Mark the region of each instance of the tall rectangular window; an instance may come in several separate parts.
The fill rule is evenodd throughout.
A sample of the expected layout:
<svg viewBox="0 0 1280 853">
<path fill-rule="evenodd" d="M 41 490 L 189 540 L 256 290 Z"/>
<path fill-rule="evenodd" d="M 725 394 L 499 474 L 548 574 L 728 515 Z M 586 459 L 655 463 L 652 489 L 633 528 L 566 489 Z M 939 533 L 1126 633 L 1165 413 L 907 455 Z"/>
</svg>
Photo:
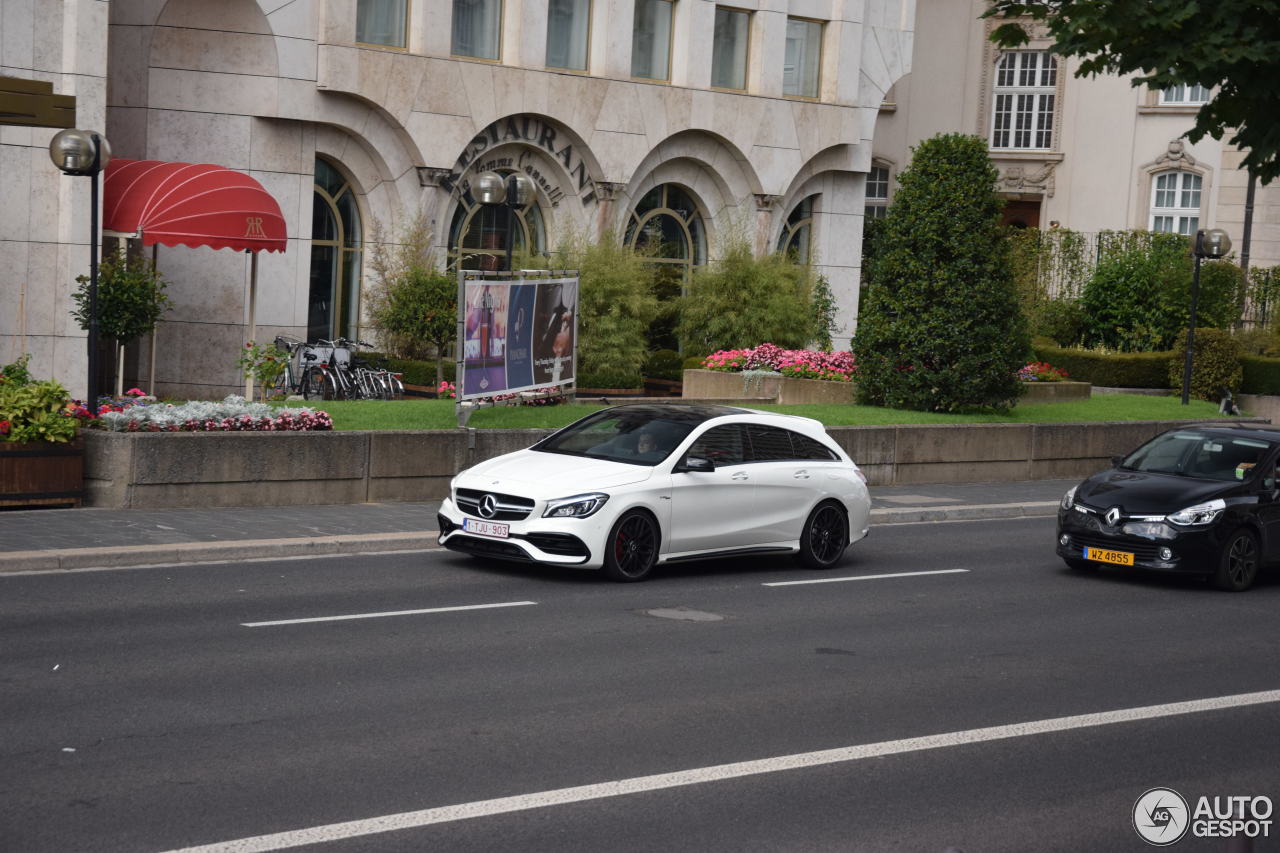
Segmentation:
<svg viewBox="0 0 1280 853">
<path fill-rule="evenodd" d="M 1153 180 L 1151 214 L 1151 231 L 1192 235 L 1198 230 L 1198 219 L 1201 205 L 1202 177 L 1190 172 L 1173 171 L 1156 174 Z"/>
<path fill-rule="evenodd" d="M 716 6 L 713 39 L 711 83 L 712 87 L 745 91 L 750 18 L 750 13 L 732 8 Z"/>
<path fill-rule="evenodd" d="M 867 219 L 883 218 L 887 213 L 889 193 L 889 169 L 881 166 L 873 166 L 868 174 L 865 186 L 865 197 L 864 214 Z"/>
<path fill-rule="evenodd" d="M 787 21 L 784 60 L 783 95 L 816 98 L 819 94 L 819 75 L 823 26 L 821 22 L 789 17 Z"/>
<path fill-rule="evenodd" d="M 1016 51 L 1003 54 L 997 65 L 991 138 L 991 148 L 1046 150 L 1052 148 L 1053 126 L 1057 79 L 1057 59 L 1046 51 Z"/>
<path fill-rule="evenodd" d="M 549 0 L 546 51 L 546 67 L 581 71 L 587 71 L 590 10 L 590 0 Z"/>
<path fill-rule="evenodd" d="M 408 8 L 408 0 L 357 0 L 356 41 L 361 43 L 403 48 L 407 46 L 406 35 Z"/>
<path fill-rule="evenodd" d="M 632 57 L 632 77 L 665 81 L 670 79 L 670 58 L 672 23 L 674 3 L 670 0 L 636 0 L 634 11 Z"/>
<path fill-rule="evenodd" d="M 452 39 L 451 51 L 453 55 L 498 61 L 500 54 L 502 0 L 453 0 Z"/>
</svg>

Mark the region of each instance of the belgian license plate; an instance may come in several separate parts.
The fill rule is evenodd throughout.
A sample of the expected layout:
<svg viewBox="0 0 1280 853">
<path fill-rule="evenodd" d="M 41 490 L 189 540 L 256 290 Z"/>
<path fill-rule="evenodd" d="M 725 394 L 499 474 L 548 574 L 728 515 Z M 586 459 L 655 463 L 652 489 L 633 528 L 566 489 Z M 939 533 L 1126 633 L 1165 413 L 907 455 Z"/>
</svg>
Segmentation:
<svg viewBox="0 0 1280 853">
<path fill-rule="evenodd" d="M 509 538 L 509 525 L 481 520 L 466 518 L 463 522 L 463 529 L 468 532 L 483 536 L 499 538 Z"/>
<path fill-rule="evenodd" d="M 1085 559 L 1118 565 L 1133 566 L 1135 554 L 1090 547 L 1083 548 Z"/>
</svg>

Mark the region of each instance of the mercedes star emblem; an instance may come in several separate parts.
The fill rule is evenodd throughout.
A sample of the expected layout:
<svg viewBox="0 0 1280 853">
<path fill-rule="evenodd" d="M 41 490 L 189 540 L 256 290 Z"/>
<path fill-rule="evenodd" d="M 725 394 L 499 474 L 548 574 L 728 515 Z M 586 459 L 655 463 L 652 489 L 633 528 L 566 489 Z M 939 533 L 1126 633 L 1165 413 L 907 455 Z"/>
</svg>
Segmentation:
<svg viewBox="0 0 1280 853">
<path fill-rule="evenodd" d="M 497 500 L 493 494 L 484 494 L 479 502 L 478 509 L 480 515 L 485 518 L 493 518 L 497 511 Z"/>
</svg>

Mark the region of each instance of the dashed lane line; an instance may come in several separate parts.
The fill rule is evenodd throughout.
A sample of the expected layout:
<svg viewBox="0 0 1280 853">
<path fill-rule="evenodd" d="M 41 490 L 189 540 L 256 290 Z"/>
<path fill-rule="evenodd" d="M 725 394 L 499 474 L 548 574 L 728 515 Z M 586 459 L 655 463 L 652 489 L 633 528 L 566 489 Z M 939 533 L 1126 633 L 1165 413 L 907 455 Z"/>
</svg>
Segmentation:
<svg viewBox="0 0 1280 853">
<path fill-rule="evenodd" d="M 481 604 L 409 610 L 315 617 L 244 623 L 240 625 L 251 628 L 267 627 L 313 623 L 343 621 L 415 615 L 430 614 L 537 605 L 532 601 L 519 601 L 513 602 Z"/>
<path fill-rule="evenodd" d="M 971 570 L 963 569 L 950 569 L 948 570 L 936 570 L 913 572 L 891 573 L 830 578 L 823 578 L 778 582 L 763 583 L 762 585 L 768 587 L 778 587 L 833 583 L 909 577 L 963 573 L 967 573 Z"/>
</svg>

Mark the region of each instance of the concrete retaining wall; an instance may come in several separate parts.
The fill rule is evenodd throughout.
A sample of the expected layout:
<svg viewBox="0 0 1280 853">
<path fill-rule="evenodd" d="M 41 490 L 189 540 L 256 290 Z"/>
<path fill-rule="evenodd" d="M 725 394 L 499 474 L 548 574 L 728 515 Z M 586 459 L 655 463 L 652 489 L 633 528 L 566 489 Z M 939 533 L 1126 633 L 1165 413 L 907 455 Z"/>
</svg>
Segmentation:
<svg viewBox="0 0 1280 853">
<path fill-rule="evenodd" d="M 683 371 L 683 398 L 688 399 L 721 398 L 735 399 L 748 398 L 761 398 L 780 404 L 846 404 L 854 401 L 855 385 L 851 383 L 784 377 L 780 375 L 766 375 L 735 373 L 697 369 Z"/>
<path fill-rule="evenodd" d="M 1023 393 L 1018 403 L 1025 404 L 1052 403 L 1088 399 L 1091 395 L 1091 384 L 1085 382 L 1064 381 L 1060 382 L 1022 382 Z"/>
<path fill-rule="evenodd" d="M 86 503 L 92 506 L 120 508 L 330 504 L 441 499 L 455 472 L 483 460 L 529 446 L 550 430 L 440 430 L 428 431 L 273 433 L 123 433 L 85 432 Z M 862 466 L 873 485 L 1007 481 L 1083 477 L 1160 432 L 1191 421 L 1070 424 L 1004 424 L 830 427 L 828 432 Z"/>
</svg>

